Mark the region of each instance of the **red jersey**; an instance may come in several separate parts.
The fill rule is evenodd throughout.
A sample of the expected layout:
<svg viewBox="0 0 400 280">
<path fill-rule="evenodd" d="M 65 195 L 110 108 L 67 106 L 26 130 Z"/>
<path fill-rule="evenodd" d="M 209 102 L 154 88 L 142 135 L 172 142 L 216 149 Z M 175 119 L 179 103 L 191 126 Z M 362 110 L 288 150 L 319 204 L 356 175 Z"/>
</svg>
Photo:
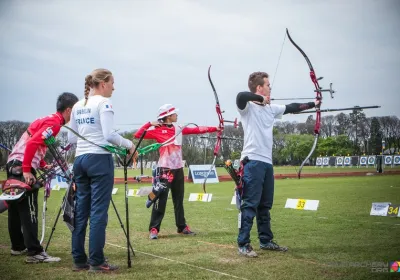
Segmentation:
<svg viewBox="0 0 400 280">
<path fill-rule="evenodd" d="M 173 169 L 178 169 L 183 167 L 182 162 L 182 135 L 193 134 L 201 134 L 214 132 L 218 131 L 216 127 L 198 127 L 192 128 L 186 127 L 182 129 L 180 126 L 176 125 L 162 125 L 159 127 L 150 127 L 152 126 L 150 122 L 148 122 L 139 129 L 134 135 L 135 138 L 140 138 L 144 131 L 147 130 L 147 132 L 144 138 L 147 139 L 155 139 L 158 143 L 162 143 L 175 136 L 175 138 L 167 144 L 159 148 L 160 157 L 158 163 L 158 167 L 163 167 Z"/>
<path fill-rule="evenodd" d="M 44 160 L 47 148 L 42 137 L 42 133 L 48 128 L 52 128 L 54 138 L 58 134 L 61 128 L 65 121 L 61 113 L 57 112 L 57 113 L 38 119 L 31 123 L 28 128 L 23 134 L 19 140 L 13 148 L 11 153 L 8 158 L 8 162 L 12 160 L 18 160 L 22 162 L 22 166 L 23 172 L 30 172 L 32 167 L 33 168 L 43 167 L 47 164 Z"/>
</svg>

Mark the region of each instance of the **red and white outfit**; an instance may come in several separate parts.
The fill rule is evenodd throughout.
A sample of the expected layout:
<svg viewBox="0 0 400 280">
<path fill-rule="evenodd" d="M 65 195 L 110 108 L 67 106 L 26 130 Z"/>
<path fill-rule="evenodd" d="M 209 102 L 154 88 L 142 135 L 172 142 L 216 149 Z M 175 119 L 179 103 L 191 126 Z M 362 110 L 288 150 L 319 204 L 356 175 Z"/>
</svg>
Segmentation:
<svg viewBox="0 0 400 280">
<path fill-rule="evenodd" d="M 11 153 L 8 158 L 8 162 L 14 160 L 18 160 L 22 162 L 22 166 L 23 172 L 30 172 L 32 168 L 36 169 L 40 167 L 44 167 L 46 163 L 44 159 L 47 149 L 41 134 L 50 127 L 53 132 L 53 136 L 58 135 L 62 125 L 64 125 L 65 121 L 61 113 L 58 112 L 53 114 L 36 120 L 30 124 L 26 132 L 24 132 L 20 139 L 13 148 Z"/>
<path fill-rule="evenodd" d="M 161 182 L 171 190 L 172 198 L 174 206 L 175 218 L 178 233 L 188 234 L 192 233 L 186 223 L 183 206 L 184 192 L 184 175 L 182 161 L 182 135 L 211 133 L 217 131 L 217 127 L 197 127 L 193 128 L 185 127 L 183 128 L 175 124 L 162 124 L 158 127 L 153 127 L 149 121 L 139 129 L 134 135 L 135 138 L 140 138 L 143 133 L 147 130 L 144 138 L 156 140 L 159 144 L 171 139 L 171 141 L 159 148 L 160 157 L 158 163 L 157 173 Z M 166 204 L 168 199 L 168 191 L 164 191 L 160 195 L 157 201 L 153 205 L 152 213 L 149 228 L 150 232 L 155 231 L 156 235 L 160 230 L 161 223 L 165 213 Z M 165 117 L 176 113 L 178 111 L 172 105 L 166 104 L 160 108 L 158 117 L 159 121 Z"/>
<path fill-rule="evenodd" d="M 51 115 L 38 119 L 31 123 L 12 150 L 7 162 L 7 178 L 25 181 L 22 175 L 15 176 L 11 171 L 13 167 L 22 165 L 23 172 L 31 172 L 35 177 L 37 168 L 46 166 L 44 159 L 47 148 L 42 137 L 42 133 L 50 127 L 55 137 L 58 134 L 65 121 L 61 113 L 58 112 Z M 33 256 L 42 253 L 43 249 L 38 238 L 38 190 L 34 190 L 26 194 L 22 201 L 12 201 L 9 203 L 8 218 L 10 239 L 12 246 L 12 250 L 21 251 L 28 248 L 28 256 Z M 23 228 L 23 235 L 20 229 Z"/>
</svg>

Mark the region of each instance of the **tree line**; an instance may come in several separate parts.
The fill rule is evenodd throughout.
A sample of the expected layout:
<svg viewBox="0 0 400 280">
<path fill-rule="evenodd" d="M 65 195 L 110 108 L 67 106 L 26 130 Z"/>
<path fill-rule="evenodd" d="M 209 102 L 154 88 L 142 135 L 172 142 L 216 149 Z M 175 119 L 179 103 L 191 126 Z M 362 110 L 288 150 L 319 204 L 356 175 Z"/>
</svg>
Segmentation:
<svg viewBox="0 0 400 280">
<path fill-rule="evenodd" d="M 321 120 L 321 129 L 317 147 L 309 163 L 313 165 L 317 156 L 375 154 L 380 154 L 382 150 L 382 139 L 385 143 L 384 154 L 394 154 L 400 152 L 400 119 L 396 116 L 373 117 L 367 118 L 362 110 L 354 110 L 350 114 L 341 113 L 335 116 L 331 115 L 323 116 Z M 277 122 L 274 127 L 273 150 L 273 161 L 275 165 L 298 165 L 304 160 L 311 149 L 314 139 L 314 128 L 315 122 L 314 115 L 310 115 L 305 122 Z M 190 164 L 210 164 L 214 156 L 213 152 L 216 142 L 216 133 L 200 135 L 184 135 L 183 140 L 183 158 Z M 238 128 L 229 125 L 225 126 L 223 137 L 228 138 L 222 140 L 220 151 L 216 161 L 216 165 L 222 165 L 225 159 L 239 159 L 243 145 L 243 128 L 240 122 Z M 14 121 L 0 121 L 0 143 L 12 149 L 30 123 L 12 120 Z M 147 161 L 157 161 L 159 152 L 155 151 L 145 155 L 143 159 Z M 7 160 L 8 152 L 0 148 L 0 166 L 4 166 Z M 67 132 L 62 130 L 57 138 L 60 144 L 65 145 L 67 141 Z M 121 135 L 132 140 L 134 131 L 121 132 Z M 74 148 L 67 153 L 67 159 L 73 162 Z M 155 142 L 151 140 L 143 140 L 142 147 Z"/>
</svg>

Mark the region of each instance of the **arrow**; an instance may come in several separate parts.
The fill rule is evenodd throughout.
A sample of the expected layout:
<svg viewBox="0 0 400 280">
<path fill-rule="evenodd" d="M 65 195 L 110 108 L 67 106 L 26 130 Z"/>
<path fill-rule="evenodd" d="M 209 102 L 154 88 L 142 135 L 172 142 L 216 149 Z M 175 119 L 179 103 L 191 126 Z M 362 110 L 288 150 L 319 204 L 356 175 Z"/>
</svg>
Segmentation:
<svg viewBox="0 0 400 280">
<path fill-rule="evenodd" d="M 0 148 L 2 148 L 10 152 L 12 152 L 12 150 L 2 144 L 0 144 Z"/>
<path fill-rule="evenodd" d="M 244 140 L 240 138 L 226 137 L 221 137 L 221 139 L 228 140 L 235 140 L 242 141 Z M 217 139 L 217 137 L 212 137 L 200 136 L 200 138 L 207 139 Z"/>
<path fill-rule="evenodd" d="M 339 111 L 354 110 L 371 109 L 381 108 L 381 106 L 368 106 L 362 107 L 357 106 L 350 108 L 332 109 L 328 109 L 320 110 L 320 112 L 332 112 Z M 314 110 L 312 111 L 305 111 L 294 113 L 292 114 L 300 114 L 315 113 L 316 111 Z"/>
<path fill-rule="evenodd" d="M 312 100 L 316 99 L 315 97 L 313 98 L 273 98 L 269 99 L 272 101 L 279 100 Z"/>
</svg>

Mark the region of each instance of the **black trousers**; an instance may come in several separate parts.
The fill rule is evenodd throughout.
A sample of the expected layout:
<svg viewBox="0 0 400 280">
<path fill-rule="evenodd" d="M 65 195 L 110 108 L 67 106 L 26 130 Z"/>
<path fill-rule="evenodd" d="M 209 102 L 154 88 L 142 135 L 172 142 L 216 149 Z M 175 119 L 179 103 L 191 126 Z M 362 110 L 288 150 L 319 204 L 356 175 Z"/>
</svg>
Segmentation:
<svg viewBox="0 0 400 280">
<path fill-rule="evenodd" d="M 43 247 L 40 245 L 40 241 L 38 239 L 38 189 L 27 193 L 23 196 L 22 200 L 8 201 L 9 206 L 8 213 L 8 226 L 11 243 L 11 249 L 19 251 L 24 250 L 26 247 L 28 250 L 28 255 L 34 255 L 43 251 Z M 10 170 L 11 164 L 7 164 L 7 178 L 10 178 L 24 181 L 23 176 L 14 175 L 9 172 Z"/>
<path fill-rule="evenodd" d="M 377 156 L 376 159 L 377 171 L 378 173 L 382 173 L 383 169 L 382 171 L 383 157 L 381 154 L 381 156 Z"/>
<path fill-rule="evenodd" d="M 186 223 L 184 213 L 183 203 L 184 197 L 184 175 L 183 168 L 177 169 L 171 169 L 159 167 L 157 171 L 158 176 L 160 176 L 160 182 L 165 184 L 168 188 L 168 189 L 160 194 L 159 198 L 153 205 L 151 218 L 150 222 L 149 229 L 155 228 L 160 232 L 160 227 L 164 216 L 168 198 L 169 189 L 171 190 L 172 197 L 174 208 L 176 226 L 179 233 L 186 227 Z"/>
</svg>

